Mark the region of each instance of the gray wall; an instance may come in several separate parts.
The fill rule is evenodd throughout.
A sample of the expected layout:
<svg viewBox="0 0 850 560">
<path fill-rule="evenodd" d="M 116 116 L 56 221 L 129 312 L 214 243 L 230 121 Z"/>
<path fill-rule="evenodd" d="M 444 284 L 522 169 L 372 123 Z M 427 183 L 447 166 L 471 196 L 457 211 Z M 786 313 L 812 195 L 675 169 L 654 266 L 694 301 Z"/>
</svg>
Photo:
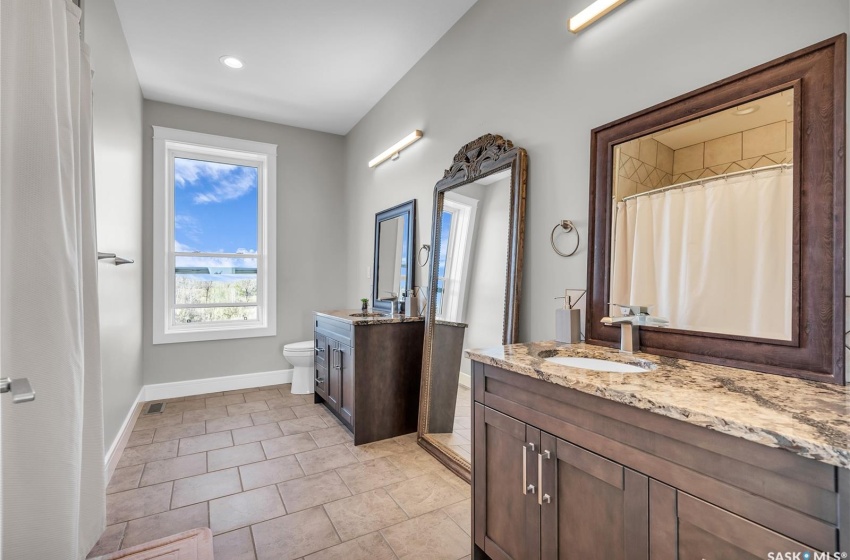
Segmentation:
<svg viewBox="0 0 850 560">
<path fill-rule="evenodd" d="M 382 208 L 415 197 L 419 203 L 417 247 L 429 237 L 433 187 L 462 145 L 486 132 L 501 134 L 529 151 L 528 202 L 526 218 L 525 261 L 520 327 L 520 340 L 552 339 L 554 332 L 554 298 L 565 290 L 586 285 L 587 233 L 590 129 L 848 30 L 848 0 L 820 0 L 816 6 L 795 0 L 701 1 L 658 0 L 629 2 L 577 36 L 566 31 L 566 20 L 588 4 L 587 0 L 538 0 L 531 2 L 488 0 L 477 3 L 355 127 L 346 140 L 346 179 L 349 263 L 348 299 L 356 298 L 372 253 L 371 215 Z M 551 229 L 561 218 L 574 220 L 584 239 L 580 252 L 570 259 L 557 256 L 548 244 Z M 369 170 L 367 161 L 415 128 L 424 129 L 424 138 L 402 153 L 399 159 Z M 419 270 L 420 283 L 427 274 Z"/>
<path fill-rule="evenodd" d="M 312 339 L 312 311 L 337 308 L 345 302 L 346 288 L 346 217 L 343 211 L 343 137 L 335 135 L 157 102 L 144 101 L 144 200 L 144 326 L 143 331 L 145 384 L 152 384 L 290 368 L 281 354 L 284 343 Z M 153 125 L 278 144 L 277 161 L 277 337 L 152 345 L 152 288 L 151 244 L 152 236 L 152 130 Z M 373 217 L 367 216 L 371 236 Z"/>
<path fill-rule="evenodd" d="M 99 293 L 101 333 L 105 444 L 107 448 L 111 445 L 142 386 L 142 168 L 142 97 L 140 87 L 113 0 L 88 0 L 83 6 L 85 41 L 90 45 L 94 71 L 93 88 L 94 92 L 93 121 L 98 249 L 136 260 L 135 264 L 117 267 L 107 262 L 99 263 Z"/>
</svg>

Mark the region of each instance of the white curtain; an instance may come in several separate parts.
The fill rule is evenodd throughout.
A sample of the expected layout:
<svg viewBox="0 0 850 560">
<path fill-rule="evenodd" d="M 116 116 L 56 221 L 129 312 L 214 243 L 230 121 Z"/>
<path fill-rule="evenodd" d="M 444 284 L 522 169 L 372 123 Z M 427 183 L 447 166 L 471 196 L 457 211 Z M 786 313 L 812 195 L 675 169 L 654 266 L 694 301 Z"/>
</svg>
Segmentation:
<svg viewBox="0 0 850 560">
<path fill-rule="evenodd" d="M 92 156 L 91 73 L 86 46 L 80 41 L 80 8 L 65 0 L 1 0 L 0 5 L 0 305 L 0 374 L 8 378 L 28 377 L 36 393 L 35 402 L 13 405 L 8 395 L 0 396 L 2 469 L 3 559 L 42 560 L 84 558 L 105 527 L 105 481 L 97 288 L 97 271 Z"/>
<path fill-rule="evenodd" d="M 791 336 L 792 218 L 793 176 L 790 170 L 773 169 L 735 177 L 712 180 L 704 184 L 640 196 L 618 203 L 616 211 L 611 301 L 620 304 L 653 304 L 652 314 L 669 319 L 671 327 L 691 330 L 788 340 Z"/>
</svg>

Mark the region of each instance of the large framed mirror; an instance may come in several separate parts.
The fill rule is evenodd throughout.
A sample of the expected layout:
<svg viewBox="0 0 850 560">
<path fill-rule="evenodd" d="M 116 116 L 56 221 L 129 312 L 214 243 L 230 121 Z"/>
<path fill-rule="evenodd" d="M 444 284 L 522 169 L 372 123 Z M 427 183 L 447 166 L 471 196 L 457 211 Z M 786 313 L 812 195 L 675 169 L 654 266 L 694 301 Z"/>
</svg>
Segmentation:
<svg viewBox="0 0 850 560">
<path fill-rule="evenodd" d="M 517 342 L 522 267 L 527 161 L 526 151 L 500 136 L 487 134 L 462 147 L 441 180 L 435 186 L 431 236 L 432 258 L 429 274 L 419 427 L 419 443 L 440 461 L 465 479 L 470 480 L 471 423 L 470 361 L 463 356 L 463 350 Z"/>
<path fill-rule="evenodd" d="M 416 203 L 415 199 L 377 213 L 375 220 L 374 258 L 372 292 L 372 306 L 376 311 L 391 312 L 395 309 L 399 309 L 398 305 L 414 285 L 414 270 L 411 257 L 413 253 L 415 225 Z"/>
<path fill-rule="evenodd" d="M 593 130 L 591 143 L 590 242 L 586 328 L 588 343 L 619 346 L 620 331 L 602 320 L 648 306 L 650 319 L 640 327 L 640 349 L 649 353 L 844 384 L 844 351 L 845 129 L 845 39 L 842 35 Z"/>
</svg>

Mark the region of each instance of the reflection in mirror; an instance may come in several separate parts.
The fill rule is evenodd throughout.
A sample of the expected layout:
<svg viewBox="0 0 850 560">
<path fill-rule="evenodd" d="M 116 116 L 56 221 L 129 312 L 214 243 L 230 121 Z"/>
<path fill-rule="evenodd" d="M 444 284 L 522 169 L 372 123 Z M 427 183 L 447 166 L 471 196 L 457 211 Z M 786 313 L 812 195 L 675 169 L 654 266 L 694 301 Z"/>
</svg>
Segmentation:
<svg viewBox="0 0 850 560">
<path fill-rule="evenodd" d="M 788 341 L 792 339 L 794 206 L 794 89 L 789 89 L 614 146 L 611 283 L 609 299 L 613 316 L 623 313 L 628 305 L 650 306 L 650 315 L 668 320 L 667 328 Z"/>
<path fill-rule="evenodd" d="M 416 206 L 415 199 L 385 210 L 376 214 L 375 227 L 374 270 L 372 285 L 372 305 L 374 309 L 383 312 L 404 312 L 403 305 L 405 295 L 413 288 L 413 267 L 409 257 L 412 253 Z"/>
<path fill-rule="evenodd" d="M 388 299 L 397 298 L 406 291 L 407 269 L 407 251 L 408 239 L 407 216 L 405 215 L 379 222 L 379 233 L 378 248 L 379 254 L 377 274 L 378 299 Z"/>
<path fill-rule="evenodd" d="M 511 172 L 507 169 L 444 192 L 437 252 L 436 320 L 434 348 L 440 348 L 440 356 L 433 359 L 431 373 L 431 405 L 429 411 L 429 436 L 470 462 L 471 373 L 469 359 L 464 357 L 462 349 L 498 346 L 504 341 L 504 326 L 510 216 Z"/>
</svg>

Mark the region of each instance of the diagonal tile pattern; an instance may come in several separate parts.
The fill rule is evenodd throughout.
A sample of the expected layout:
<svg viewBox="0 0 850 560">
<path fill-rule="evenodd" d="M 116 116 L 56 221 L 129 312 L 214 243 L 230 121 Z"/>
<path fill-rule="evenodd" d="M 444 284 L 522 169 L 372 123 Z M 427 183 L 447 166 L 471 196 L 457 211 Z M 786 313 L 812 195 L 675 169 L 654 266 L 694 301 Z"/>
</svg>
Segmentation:
<svg viewBox="0 0 850 560">
<path fill-rule="evenodd" d="M 107 490 L 108 527 L 88 557 L 92 558 L 198 526 L 213 528 L 216 560 L 308 559 L 387 560 L 402 558 L 441 558 L 457 560 L 470 555 L 470 487 L 417 446 L 415 434 L 360 446 L 353 445 L 351 434 L 323 405 L 314 405 L 312 396 L 292 395 L 288 384 L 167 400 L 163 414 L 140 417 Z"/>
</svg>

